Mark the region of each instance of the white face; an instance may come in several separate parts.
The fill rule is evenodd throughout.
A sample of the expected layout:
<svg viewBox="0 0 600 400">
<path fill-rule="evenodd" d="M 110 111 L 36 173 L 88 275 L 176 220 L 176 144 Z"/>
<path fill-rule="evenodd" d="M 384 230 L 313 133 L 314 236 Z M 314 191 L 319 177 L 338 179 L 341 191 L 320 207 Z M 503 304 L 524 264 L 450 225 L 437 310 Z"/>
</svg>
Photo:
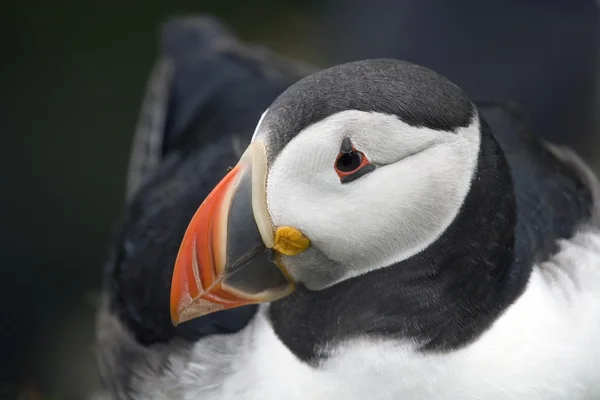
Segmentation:
<svg viewBox="0 0 600 400">
<path fill-rule="evenodd" d="M 438 238 L 456 217 L 469 190 L 478 159 L 480 137 L 478 115 L 474 116 L 472 124 L 455 132 L 436 131 L 432 129 L 411 127 L 395 116 L 378 113 L 350 110 L 335 114 L 306 128 L 287 144 L 270 167 L 267 179 L 267 204 L 274 226 L 295 226 L 311 240 L 311 248 L 303 254 L 282 259 L 291 275 L 312 290 L 318 290 L 355 276 L 405 260 L 426 248 Z M 344 138 L 349 138 L 356 150 L 363 153 L 376 169 L 350 182 L 342 183 L 335 166 Z"/>
</svg>

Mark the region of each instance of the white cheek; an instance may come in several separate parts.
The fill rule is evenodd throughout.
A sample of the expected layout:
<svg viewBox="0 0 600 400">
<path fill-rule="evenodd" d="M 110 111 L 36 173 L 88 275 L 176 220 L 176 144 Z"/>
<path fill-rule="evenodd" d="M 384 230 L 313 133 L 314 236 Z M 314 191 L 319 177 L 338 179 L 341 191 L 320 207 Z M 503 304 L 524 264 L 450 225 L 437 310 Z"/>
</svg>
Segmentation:
<svg viewBox="0 0 600 400">
<path fill-rule="evenodd" d="M 290 225 L 302 230 L 317 248 L 332 260 L 344 265 L 346 278 L 401 261 L 421 251 L 437 239 L 455 218 L 468 192 L 476 163 L 479 145 L 478 124 L 457 133 L 433 132 L 441 140 L 431 147 L 431 130 L 422 130 L 421 141 L 414 139 L 419 137 L 419 130 L 397 121 L 398 127 L 393 133 L 373 125 L 373 119 L 369 118 L 371 130 L 354 128 L 361 132 L 368 132 L 370 137 L 355 131 L 357 146 L 360 141 L 373 157 L 389 157 L 390 148 L 404 154 L 411 154 L 410 150 L 425 144 L 426 149 L 405 159 L 379 168 L 368 175 L 348 184 L 341 184 L 333 166 L 342 138 L 348 134 L 348 127 L 340 131 L 335 124 L 329 124 L 329 130 L 309 128 L 290 142 L 277 158 L 269 173 L 267 195 L 270 212 L 275 226 Z M 384 151 L 379 153 L 375 145 L 387 144 Z M 389 139 L 395 133 L 394 140 Z"/>
</svg>

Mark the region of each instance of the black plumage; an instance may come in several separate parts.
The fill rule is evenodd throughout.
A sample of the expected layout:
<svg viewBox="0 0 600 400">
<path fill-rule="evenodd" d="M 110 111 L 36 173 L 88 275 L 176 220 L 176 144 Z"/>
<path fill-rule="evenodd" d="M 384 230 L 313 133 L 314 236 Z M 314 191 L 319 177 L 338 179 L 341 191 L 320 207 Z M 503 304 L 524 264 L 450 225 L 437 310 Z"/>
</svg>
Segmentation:
<svg viewBox="0 0 600 400">
<path fill-rule="evenodd" d="M 493 103 L 477 103 L 483 131 L 477 173 L 470 192 L 456 220 L 431 247 L 394 267 L 379 269 L 314 293 L 300 287 L 295 293 L 271 305 L 269 315 L 277 336 L 301 359 L 313 364 L 326 355 L 320 350 L 337 341 L 364 334 L 419 340 L 424 351 L 451 350 L 468 344 L 486 330 L 524 290 L 533 264 L 547 259 L 556 249 L 556 239 L 570 237 L 577 226 L 591 216 L 592 196 L 584 180 L 573 167 L 561 161 L 527 130 L 527 125 L 512 107 Z M 194 212 L 248 144 L 262 112 L 291 84 L 312 70 L 282 60 L 265 51 L 241 46 L 225 29 L 206 19 L 174 20 L 164 28 L 163 61 L 173 68 L 164 105 L 165 119 L 157 135 L 147 155 L 153 162 L 144 163 L 144 151 L 138 153 L 138 182 L 139 188 L 133 190 L 109 260 L 106 277 L 107 306 L 142 346 L 150 346 L 182 338 L 193 342 L 206 335 L 235 332 L 244 327 L 256 312 L 255 305 L 216 313 L 173 327 L 169 313 L 169 291 L 175 258 L 184 232 Z M 404 62 L 386 61 L 353 64 L 346 73 L 360 75 L 360 79 L 336 80 L 337 76 L 326 73 L 304 80 L 276 100 L 264 122 L 274 133 L 268 142 L 271 161 L 288 141 L 308 125 L 340 110 L 355 109 L 393 113 L 412 125 L 449 130 L 468 125 L 474 113 L 471 103 L 456 87 L 434 79 L 439 97 L 422 91 L 423 81 L 436 76 Z M 401 74 L 395 84 L 408 94 L 399 108 L 388 93 L 390 76 L 404 68 L 411 73 Z M 388 81 L 370 85 L 371 70 Z"/>
<path fill-rule="evenodd" d="M 165 82 L 151 82 L 151 88 L 166 86 L 166 99 L 152 98 L 147 111 L 140 118 L 152 118 L 152 113 L 165 113 L 164 125 L 152 126 L 152 121 L 140 121 L 139 126 L 147 130 L 135 144 L 133 160 L 143 167 L 130 169 L 130 181 L 141 186 L 132 192 L 116 236 L 106 270 L 105 290 L 110 308 L 143 345 L 165 342 L 177 337 L 194 340 L 209 334 L 234 332 L 243 327 L 254 314 L 257 306 L 250 306 L 211 315 L 173 327 L 169 313 L 169 293 L 174 262 L 184 232 L 192 216 L 200 204 L 231 166 L 235 165 L 246 146 L 261 115 L 278 94 L 304 74 L 302 65 L 290 63 L 261 48 L 253 48 L 242 45 L 223 26 L 208 18 L 172 19 L 162 30 L 161 66 L 172 70 L 154 76 Z M 150 90 L 148 96 L 158 96 Z"/>
<path fill-rule="evenodd" d="M 445 78 L 426 68 L 403 61 L 387 59 L 358 61 L 335 66 L 310 75 L 296 83 L 277 98 L 269 108 L 269 112 L 262 123 L 265 128 L 276 133 L 266 138 L 269 158 L 271 162 L 287 143 L 305 128 L 333 114 L 347 110 L 371 111 L 394 115 L 411 126 L 428 128 L 438 130 L 452 131 L 469 124 L 474 113 L 471 101 L 461 89 Z"/>
<path fill-rule="evenodd" d="M 339 283 L 322 291 L 314 292 L 301 288 L 290 296 L 272 304 L 269 313 L 275 330 L 283 342 L 300 358 L 314 365 L 329 355 L 322 350 L 340 341 L 366 334 L 394 339 L 411 338 L 422 344 L 422 351 L 447 351 L 467 345 L 478 338 L 524 291 L 534 264 L 547 260 L 557 249 L 556 243 L 558 239 L 571 237 L 577 227 L 589 220 L 593 209 L 592 195 L 585 179 L 574 167 L 565 163 L 551 153 L 540 140 L 529 132 L 526 122 L 513 105 L 483 102 L 478 104 L 482 128 L 482 137 L 477 171 L 469 193 L 458 216 L 438 240 L 422 252 L 391 267 L 379 269 Z"/>
</svg>

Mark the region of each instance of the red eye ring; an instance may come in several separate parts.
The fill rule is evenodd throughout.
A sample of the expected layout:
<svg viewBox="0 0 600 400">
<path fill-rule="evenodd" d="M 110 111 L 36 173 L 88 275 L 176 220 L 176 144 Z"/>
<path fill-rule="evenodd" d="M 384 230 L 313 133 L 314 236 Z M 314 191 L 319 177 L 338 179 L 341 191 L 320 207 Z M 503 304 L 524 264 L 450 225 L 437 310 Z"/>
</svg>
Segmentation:
<svg viewBox="0 0 600 400">
<path fill-rule="evenodd" d="M 353 175 L 366 166 L 371 164 L 365 154 L 359 151 L 352 147 L 352 152 L 340 152 L 334 164 L 334 168 L 336 172 L 340 179 L 342 179 Z"/>
</svg>

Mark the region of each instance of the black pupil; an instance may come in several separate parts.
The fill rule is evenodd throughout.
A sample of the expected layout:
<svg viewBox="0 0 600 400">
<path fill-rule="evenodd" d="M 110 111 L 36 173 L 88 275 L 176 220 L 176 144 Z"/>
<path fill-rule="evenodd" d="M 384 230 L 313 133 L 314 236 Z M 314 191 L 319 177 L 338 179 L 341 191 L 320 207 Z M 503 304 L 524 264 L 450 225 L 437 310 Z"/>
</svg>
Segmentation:
<svg viewBox="0 0 600 400">
<path fill-rule="evenodd" d="M 337 162 L 337 169 L 341 172 L 351 172 L 357 169 L 361 165 L 362 161 L 362 155 L 358 152 L 353 151 L 348 153 L 344 153 L 339 158 Z"/>
</svg>

